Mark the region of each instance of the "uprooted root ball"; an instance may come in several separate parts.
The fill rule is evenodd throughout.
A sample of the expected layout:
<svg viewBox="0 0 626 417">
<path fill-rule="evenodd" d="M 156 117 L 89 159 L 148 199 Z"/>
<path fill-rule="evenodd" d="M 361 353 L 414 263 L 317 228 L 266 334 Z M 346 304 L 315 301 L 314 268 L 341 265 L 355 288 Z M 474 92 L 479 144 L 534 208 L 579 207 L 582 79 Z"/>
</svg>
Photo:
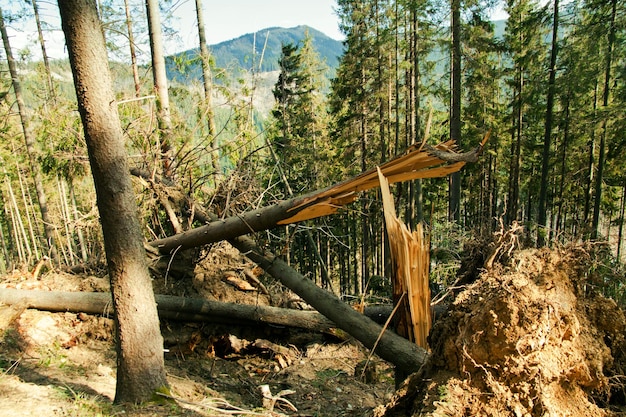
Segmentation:
<svg viewBox="0 0 626 417">
<path fill-rule="evenodd" d="M 448 314 L 436 323 L 431 334 L 432 356 L 422 372 L 413 376 L 399 392 L 392 403 L 378 410 L 377 415 L 492 416 L 610 416 L 615 402 L 624 402 L 619 387 L 623 382 L 625 318 L 615 302 L 594 292 L 588 284 L 589 254 L 582 246 L 559 250 L 526 250 L 514 254 L 507 267 L 496 265 L 458 295 Z"/>
</svg>

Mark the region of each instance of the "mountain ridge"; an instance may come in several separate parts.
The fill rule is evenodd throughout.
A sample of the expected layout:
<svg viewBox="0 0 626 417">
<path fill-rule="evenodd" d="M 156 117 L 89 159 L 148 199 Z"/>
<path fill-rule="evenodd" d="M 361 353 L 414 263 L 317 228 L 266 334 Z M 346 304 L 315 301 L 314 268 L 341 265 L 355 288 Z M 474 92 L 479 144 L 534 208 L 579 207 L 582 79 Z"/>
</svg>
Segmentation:
<svg viewBox="0 0 626 417">
<path fill-rule="evenodd" d="M 214 65 L 219 68 L 260 72 L 268 72 L 280 70 L 278 62 L 281 54 L 283 44 L 291 43 L 297 45 L 301 43 L 307 33 L 311 37 L 313 47 L 332 72 L 337 68 L 340 57 L 343 53 L 343 42 L 331 38 L 320 31 L 306 25 L 300 25 L 291 28 L 271 27 L 242 35 L 233 39 L 208 46 Z M 166 63 L 168 78 L 183 81 L 191 79 L 201 79 L 201 68 L 199 58 L 199 48 L 194 48 L 166 57 Z"/>
</svg>

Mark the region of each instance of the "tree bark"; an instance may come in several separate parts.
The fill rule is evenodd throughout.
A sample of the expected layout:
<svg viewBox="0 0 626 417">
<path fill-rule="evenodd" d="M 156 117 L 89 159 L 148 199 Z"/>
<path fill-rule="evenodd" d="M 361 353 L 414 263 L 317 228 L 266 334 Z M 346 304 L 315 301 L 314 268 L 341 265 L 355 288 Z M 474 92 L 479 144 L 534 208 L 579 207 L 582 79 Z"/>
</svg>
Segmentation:
<svg viewBox="0 0 626 417">
<path fill-rule="evenodd" d="M 83 126 L 96 193 L 106 252 L 116 322 L 117 372 L 115 403 L 135 403 L 153 400 L 155 392 L 169 391 L 164 365 L 163 344 L 151 280 L 147 265 L 143 239 L 127 158 L 108 62 L 105 42 L 97 12 L 96 0 L 58 0 L 73 76 L 79 109 Z"/>
</svg>

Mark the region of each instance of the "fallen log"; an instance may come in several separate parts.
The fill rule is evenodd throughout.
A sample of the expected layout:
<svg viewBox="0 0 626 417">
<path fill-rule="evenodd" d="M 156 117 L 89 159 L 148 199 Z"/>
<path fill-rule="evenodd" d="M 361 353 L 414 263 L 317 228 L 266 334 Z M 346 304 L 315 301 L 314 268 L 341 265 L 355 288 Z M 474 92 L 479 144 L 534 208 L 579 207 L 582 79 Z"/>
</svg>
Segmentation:
<svg viewBox="0 0 626 417">
<path fill-rule="evenodd" d="M 195 216 L 207 225 L 170 237 L 150 242 L 148 247 L 163 255 L 171 255 L 178 251 L 226 239 L 242 253 L 301 297 L 318 311 L 384 359 L 396 365 L 399 371 L 409 374 L 418 370 L 427 359 L 429 352 L 394 333 L 385 330 L 373 321 L 357 312 L 333 295 L 318 287 L 281 260 L 260 250 L 253 241 L 243 235 L 276 227 L 328 215 L 355 200 L 358 192 L 374 188 L 379 185 L 378 170 L 392 183 L 422 178 L 444 177 L 459 170 L 468 162 L 475 161 L 489 137 L 488 132 L 480 145 L 473 151 L 463 154 L 457 153 L 453 140 L 433 147 L 423 145 L 411 149 L 406 154 L 354 178 L 309 195 L 288 200 L 272 206 L 220 220 L 206 216 Z"/>
<path fill-rule="evenodd" d="M 355 310 L 335 296 L 319 287 L 312 281 L 303 276 L 284 262 L 270 254 L 265 253 L 249 238 L 241 236 L 228 241 L 243 254 L 297 294 L 319 312 L 332 321 L 340 328 L 348 333 L 368 348 L 375 349 L 375 353 L 383 359 L 395 365 L 398 369 L 407 374 L 415 372 L 423 365 L 429 354 L 426 350 L 388 330 L 384 330 L 380 325 Z"/>
<path fill-rule="evenodd" d="M 377 187 L 379 183 L 377 169 L 374 168 L 357 176 L 322 190 L 287 200 L 277 204 L 212 222 L 191 230 L 169 237 L 153 241 L 148 244 L 157 249 L 159 253 L 166 255 L 182 250 L 230 239 L 247 234 L 332 214 L 356 199 L 359 192 Z M 464 153 L 457 153 L 454 142 L 450 141 L 435 146 L 425 145 L 413 147 L 406 153 L 380 166 L 381 173 L 389 180 L 389 184 L 416 179 L 443 177 L 460 170 L 466 163 L 476 160 L 489 136 L 489 132 L 478 147 L 472 151 Z"/>
<path fill-rule="evenodd" d="M 161 319 L 195 322 L 213 322 L 249 325 L 253 323 L 264 323 L 276 326 L 293 327 L 314 331 L 330 333 L 335 333 L 336 324 L 316 311 L 307 311 L 267 306 L 258 306 L 228 303 L 203 299 L 189 298 L 156 294 L 156 298 L 159 315 Z M 113 310 L 110 293 L 75 292 L 26 290 L 0 288 L 0 304 L 13 305 L 19 305 L 40 310 L 55 312 L 65 312 L 95 314 L 107 316 L 112 316 Z M 390 306 L 378 307 L 366 308 L 364 314 L 368 315 L 377 320 L 384 319 L 391 311 Z"/>
<path fill-rule="evenodd" d="M 383 331 L 382 327 L 371 319 L 359 313 L 334 295 L 321 288 L 281 260 L 270 254 L 265 253 L 249 238 L 244 236 L 228 239 L 230 244 L 276 279 L 289 288 L 320 313 L 335 323 L 340 328 L 362 343 L 369 349 L 373 349 L 383 359 L 393 364 L 401 371 L 407 374 L 417 371 L 425 361 L 429 353 L 424 349 L 388 330 Z M 208 222 L 215 219 L 215 214 L 205 213 L 197 207 L 193 214 L 201 221 Z"/>
</svg>

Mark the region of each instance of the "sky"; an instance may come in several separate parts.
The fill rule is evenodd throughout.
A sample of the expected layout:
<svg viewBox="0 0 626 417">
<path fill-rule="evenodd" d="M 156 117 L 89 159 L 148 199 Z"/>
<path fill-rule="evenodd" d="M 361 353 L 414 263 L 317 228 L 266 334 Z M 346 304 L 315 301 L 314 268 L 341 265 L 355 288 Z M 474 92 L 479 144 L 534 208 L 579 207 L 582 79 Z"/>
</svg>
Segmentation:
<svg viewBox="0 0 626 417">
<path fill-rule="evenodd" d="M 205 28 L 208 44 L 212 45 L 269 27 L 292 27 L 300 25 L 307 25 L 316 29 L 337 40 L 344 39 L 338 27 L 338 20 L 335 10 L 337 0 L 203 0 Z M 175 0 L 171 10 L 175 18 L 168 23 L 177 32 L 177 38 L 166 40 L 165 53 L 170 54 L 197 47 L 198 40 L 195 5 L 195 0 Z M 66 58 L 64 38 L 55 0 L 38 1 L 40 13 L 50 29 L 44 33 L 48 55 L 52 58 Z M 19 51 L 28 46 L 34 59 L 39 59 L 41 55 L 40 48 L 37 43 L 36 27 L 33 20 L 30 24 L 9 23 L 7 28 L 10 38 L 13 53 L 16 57 Z M 0 6 L 5 14 L 15 7 L 16 2 L 12 0 L 0 0 Z"/>
<path fill-rule="evenodd" d="M 336 12 L 336 0 L 203 0 L 205 27 L 208 45 L 212 45 L 270 27 L 294 27 L 300 25 L 307 25 L 324 33 L 333 39 L 342 40 L 343 36 L 338 27 L 339 22 Z M 195 5 L 195 0 L 172 0 L 171 12 L 175 17 L 167 22 L 176 31 L 177 37 L 166 39 L 165 50 L 167 55 L 198 47 L 198 41 Z M 53 59 L 66 58 L 65 42 L 60 23 L 56 0 L 39 0 L 38 4 L 41 17 L 48 29 L 44 33 L 48 55 Z M 25 22 L 7 23 L 7 27 L 14 56 L 19 56 L 19 51 L 28 48 L 33 59 L 41 58 L 34 19 L 29 19 Z M 0 6 L 5 15 L 9 14 L 17 5 L 25 3 L 12 0 L 0 0 Z M 500 9 L 491 18 L 502 18 L 506 16 Z M 131 4 L 143 5 L 143 0 L 131 0 Z M 119 0 L 120 5 L 124 3 Z"/>
<path fill-rule="evenodd" d="M 338 19 L 335 12 L 336 0 L 204 0 L 203 5 L 208 44 L 214 44 L 269 27 L 292 27 L 300 25 L 307 25 L 319 30 L 332 38 L 339 40 L 343 38 L 338 27 Z M 181 36 L 190 38 L 197 42 L 197 29 L 195 25 L 195 1 L 187 0 L 177 12 L 177 16 L 192 16 L 194 24 L 178 32 Z"/>
</svg>

